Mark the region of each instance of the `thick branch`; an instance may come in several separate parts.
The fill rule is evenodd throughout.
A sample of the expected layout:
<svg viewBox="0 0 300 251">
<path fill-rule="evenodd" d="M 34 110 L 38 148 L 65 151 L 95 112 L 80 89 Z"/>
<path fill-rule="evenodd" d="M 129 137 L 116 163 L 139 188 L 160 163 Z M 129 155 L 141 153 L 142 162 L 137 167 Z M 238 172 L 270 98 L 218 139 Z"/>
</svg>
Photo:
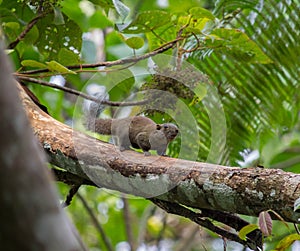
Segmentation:
<svg viewBox="0 0 300 251">
<path fill-rule="evenodd" d="M 297 223 L 300 217 L 300 213 L 294 212 L 293 207 L 294 201 L 300 197 L 300 175 L 275 169 L 251 168 L 244 169 L 183 160 L 157 156 L 144 157 L 142 154 L 130 151 L 119 152 L 114 146 L 95 139 L 77 131 L 55 120 L 40 110 L 20 88 L 22 100 L 36 135 L 49 156 L 50 162 L 72 173 L 92 181 L 98 186 L 120 191 L 148 198 L 154 197 L 161 200 L 178 203 L 190 207 L 202 209 L 210 209 L 254 216 L 258 216 L 261 211 L 272 209 L 282 216 L 287 221 Z"/>
</svg>

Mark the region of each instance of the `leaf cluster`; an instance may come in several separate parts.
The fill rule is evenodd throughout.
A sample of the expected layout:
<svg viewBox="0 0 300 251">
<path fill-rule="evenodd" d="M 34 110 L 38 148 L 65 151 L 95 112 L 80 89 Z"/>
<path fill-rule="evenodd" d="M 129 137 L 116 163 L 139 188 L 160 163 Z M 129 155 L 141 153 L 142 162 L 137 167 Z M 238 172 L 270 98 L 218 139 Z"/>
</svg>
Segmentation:
<svg viewBox="0 0 300 251">
<path fill-rule="evenodd" d="M 275 167 L 296 172 L 300 170 L 299 151 L 300 147 L 299 126 L 299 56 L 300 4 L 298 0 L 292 1 L 233 1 L 217 0 L 213 12 L 198 6 L 200 1 L 180 1 L 170 0 L 168 7 L 158 7 L 155 1 L 139 1 L 139 3 L 104 0 L 83 1 L 67 0 L 63 1 L 55 0 L 42 1 L 24 0 L 2 0 L 0 7 L 1 26 L 7 45 L 16 44 L 10 54 L 13 61 L 20 74 L 29 74 L 28 70 L 42 70 L 32 76 L 49 80 L 53 75 L 60 74 L 64 76 L 65 84 L 81 90 L 86 84 L 95 83 L 106 86 L 110 91 L 110 99 L 118 101 L 129 97 L 142 86 L 142 90 L 154 89 L 171 93 L 186 104 L 197 123 L 196 129 L 201 139 L 198 160 L 205 161 L 212 148 L 212 142 L 219 151 L 215 153 L 219 163 L 230 165 L 246 165 L 250 153 L 258 152 L 258 156 L 249 165 L 262 164 L 267 167 Z M 142 68 L 134 63 L 131 68 L 126 64 L 125 69 L 113 68 L 103 70 L 86 65 L 86 71 L 82 71 L 81 65 L 98 62 L 99 44 L 89 38 L 90 33 L 97 29 L 102 31 L 104 46 L 103 51 L 106 60 L 117 60 L 121 58 L 154 51 L 166 45 L 172 45 L 172 49 L 164 53 L 175 57 L 177 62 L 164 62 L 154 61 L 158 66 L 149 78 L 136 78 L 134 73 Z M 75 99 L 62 93 L 37 87 L 31 87 L 35 93 L 50 109 L 54 117 L 70 121 L 73 115 Z M 150 92 L 146 98 L 153 100 L 161 106 L 156 110 L 173 109 L 175 104 L 173 100 L 160 97 L 154 92 Z M 226 128 L 225 136 L 212 141 L 213 132 L 212 117 Z M 206 102 L 205 98 L 213 100 L 220 99 L 226 120 L 221 119 L 213 104 Z M 158 122 L 170 119 L 167 115 L 151 112 L 151 108 L 145 106 L 144 110 Z M 170 147 L 169 151 L 173 157 L 178 153 L 181 145 L 181 139 L 177 139 Z M 197 74 L 181 67 L 184 61 L 188 61 L 202 73 Z M 208 92 L 209 88 L 195 89 L 199 83 L 214 87 L 216 93 Z M 198 151 L 191 141 L 186 147 L 186 152 Z M 299 236 L 291 236 L 281 246 L 290 245 Z M 195 136 L 187 125 L 185 134 L 191 139 Z M 241 234 L 244 238 L 255 226 L 251 226 Z M 70 71 L 70 66 L 81 66 Z M 142 66 L 146 67 L 148 62 L 141 62 Z M 265 222 L 270 225 L 269 217 Z M 95 236 L 87 237 L 96 240 Z M 121 218 L 118 211 L 117 219 Z M 25 35 L 20 37 L 25 30 Z M 112 231 L 107 225 L 108 231 Z"/>
</svg>

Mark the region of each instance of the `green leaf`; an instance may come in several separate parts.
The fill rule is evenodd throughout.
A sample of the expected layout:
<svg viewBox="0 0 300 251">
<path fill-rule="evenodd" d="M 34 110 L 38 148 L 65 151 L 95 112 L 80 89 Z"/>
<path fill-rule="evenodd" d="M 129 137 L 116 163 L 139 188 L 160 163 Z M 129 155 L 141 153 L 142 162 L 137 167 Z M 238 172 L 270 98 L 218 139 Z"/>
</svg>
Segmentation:
<svg viewBox="0 0 300 251">
<path fill-rule="evenodd" d="M 300 198 L 299 198 L 295 200 L 294 205 L 294 211 L 297 212 L 298 211 L 299 213 L 300 207 Z"/>
<path fill-rule="evenodd" d="M 148 41 L 149 49 L 152 50 L 153 50 L 165 44 L 165 41 L 169 41 L 176 38 L 176 34 L 177 30 L 175 25 L 169 24 L 171 25 L 165 25 L 155 30 L 155 34 L 151 32 L 146 33 L 146 37 Z M 168 52 L 171 53 L 171 51 Z M 159 35 L 159 39 L 158 37 Z"/>
<path fill-rule="evenodd" d="M 53 24 L 53 12 L 43 18 L 43 22 L 37 22 L 37 28 L 41 31 L 40 36 L 36 43 L 36 45 L 41 53 L 42 53 L 45 59 L 50 60 L 58 60 L 58 53 L 61 48 L 71 49 L 78 54 L 81 49 L 82 39 L 82 31 L 76 23 L 64 16 L 65 21 L 65 25 L 57 25 Z"/>
<path fill-rule="evenodd" d="M 298 234 L 292 234 L 290 235 L 289 235 L 284 238 L 279 242 L 274 251 L 284 251 L 293 244 L 296 240 L 300 240 L 300 235 Z"/>
<path fill-rule="evenodd" d="M 107 90 L 109 90 L 109 92 L 111 100 L 118 100 L 118 101 L 122 100 L 126 97 L 127 98 L 132 90 L 133 84 L 134 86 L 135 80 L 133 74 L 130 70 L 126 69 L 123 70 L 114 72 L 113 72 L 109 74 L 105 77 L 105 83 L 103 83 L 107 86 Z"/>
<path fill-rule="evenodd" d="M 38 28 L 35 26 L 33 26 L 31 30 L 28 32 L 23 40 L 23 42 L 27 44 L 28 45 L 34 45 L 38 39 L 40 35 Z"/>
<path fill-rule="evenodd" d="M 47 66 L 48 66 L 47 68 L 51 71 L 61 73 L 61 74 L 65 73 L 76 74 L 75 72 L 70 70 L 64 66 L 57 62 L 52 60 L 53 61 L 47 62 Z"/>
<path fill-rule="evenodd" d="M 141 49 L 139 48 L 143 47 L 144 43 L 144 40 L 142 38 L 138 37 L 131 37 L 127 39 L 126 38 L 125 42 L 127 45 L 133 49 Z"/>
<path fill-rule="evenodd" d="M 21 63 L 21 65 L 26 67 L 41 68 L 47 68 L 47 65 L 43 63 L 33 60 L 23 60 Z"/>
<path fill-rule="evenodd" d="M 58 57 L 58 61 L 63 65 L 74 65 L 79 63 L 80 62 L 79 55 L 65 48 L 63 48 L 59 50 Z"/>
<path fill-rule="evenodd" d="M 129 26 L 128 26 L 123 30 L 122 31 L 123 33 L 134 34 L 150 32 L 158 28 L 163 26 L 168 23 L 170 23 L 171 18 L 171 14 L 167 12 L 158 10 L 152 10 L 154 11 L 149 11 L 141 12 L 141 13 L 137 15 L 136 19 L 131 22 Z"/>
<path fill-rule="evenodd" d="M 110 10 L 108 9 L 114 8 L 114 4 L 113 4 L 112 0 L 90 0 L 90 2 L 94 3 L 94 4 L 99 6 L 107 12 Z"/>
<path fill-rule="evenodd" d="M 272 220 L 270 214 L 269 215 L 268 211 L 262 211 L 259 215 L 258 222 L 258 226 L 259 224 L 260 229 L 264 235 L 265 236 L 270 236 L 272 232 Z"/>
<path fill-rule="evenodd" d="M 20 28 L 20 24 L 17 22 L 8 22 L 6 23 L 2 26 L 9 28 L 13 30 L 18 30 Z"/>
<path fill-rule="evenodd" d="M 249 63 L 256 63 L 267 64 L 272 63 L 272 60 L 260 49 L 256 43 L 249 38 L 246 34 L 239 30 L 235 29 L 230 29 L 220 28 L 212 31 L 212 32 L 206 39 L 206 46 L 212 48 L 216 50 L 222 50 L 222 52 L 231 56 L 240 61 L 243 61 Z"/>
<path fill-rule="evenodd" d="M 198 83 L 196 87 L 193 90 L 197 97 L 197 102 L 200 102 L 207 94 L 207 86 L 206 88 L 205 84 L 201 83 Z"/>
<path fill-rule="evenodd" d="M 224 13 L 228 13 L 229 12 L 234 11 L 240 8 L 241 9 L 255 9 L 255 6 L 260 2 L 257 0 L 252 0 L 234 1 L 222 0 L 218 0 L 215 2 L 215 6 L 214 13 L 224 15 Z"/>
<path fill-rule="evenodd" d="M 98 10 L 89 18 L 89 22 L 90 28 L 98 28 L 102 29 L 106 28 L 110 26 L 113 26 L 113 23 L 101 12 L 103 11 Z"/>
<path fill-rule="evenodd" d="M 85 32 L 88 31 L 89 27 L 88 18 L 84 12 L 82 10 L 79 5 L 79 2 L 67 1 L 63 1 L 61 2 L 62 8 L 62 10 L 65 16 L 74 21 L 81 29 L 81 30 Z"/>
<path fill-rule="evenodd" d="M 190 15 L 191 13 L 192 18 L 200 19 L 202 18 L 206 18 L 211 20 L 215 20 L 215 16 L 209 11 L 203 8 L 199 7 L 194 7 L 189 10 Z"/>
<path fill-rule="evenodd" d="M 248 234 L 253 231 L 257 229 L 259 229 L 258 225 L 254 224 L 250 224 L 248 225 L 247 225 L 240 230 L 238 235 L 240 239 L 245 240 L 246 240 L 246 238 L 247 234 Z"/>
</svg>

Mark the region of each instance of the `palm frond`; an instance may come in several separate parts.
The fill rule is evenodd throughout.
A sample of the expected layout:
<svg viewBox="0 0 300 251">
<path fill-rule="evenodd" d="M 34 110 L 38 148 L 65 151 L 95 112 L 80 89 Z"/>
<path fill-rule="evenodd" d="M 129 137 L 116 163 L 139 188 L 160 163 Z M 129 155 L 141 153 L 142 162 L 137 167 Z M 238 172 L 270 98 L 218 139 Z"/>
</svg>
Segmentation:
<svg viewBox="0 0 300 251">
<path fill-rule="evenodd" d="M 262 143 L 259 139 L 261 135 L 267 134 L 275 137 L 293 129 L 299 121 L 298 116 L 300 107 L 299 87 L 300 45 L 299 41 L 300 25 L 300 5 L 298 1 L 287 0 L 283 1 L 267 0 L 269 1 L 260 1 L 255 10 L 248 12 L 240 12 L 230 24 L 234 27 L 243 30 L 264 52 L 274 63 L 268 64 L 250 64 L 243 61 L 215 51 L 203 57 L 203 51 L 194 53 L 190 59 L 198 68 L 210 76 L 217 88 L 224 107 L 227 120 L 227 140 L 223 158 L 223 164 L 233 164 L 240 156 L 240 152 L 246 149 L 260 148 Z"/>
</svg>

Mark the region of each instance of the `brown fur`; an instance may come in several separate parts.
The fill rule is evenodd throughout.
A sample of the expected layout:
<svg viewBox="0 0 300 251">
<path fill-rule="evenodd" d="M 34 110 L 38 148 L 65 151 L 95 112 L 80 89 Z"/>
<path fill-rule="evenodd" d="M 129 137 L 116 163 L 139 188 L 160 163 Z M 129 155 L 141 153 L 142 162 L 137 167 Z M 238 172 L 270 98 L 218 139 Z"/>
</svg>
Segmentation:
<svg viewBox="0 0 300 251">
<path fill-rule="evenodd" d="M 178 129 L 176 125 L 169 123 L 159 125 L 150 119 L 146 117 L 140 116 L 131 117 L 122 119 L 97 119 L 88 121 L 86 124 L 87 129 L 94 131 L 100 134 L 108 135 L 112 135 L 115 139 L 116 143 L 119 147 L 122 152 L 123 150 L 130 149 L 130 145 L 131 146 L 138 149 L 142 149 L 145 155 L 150 155 L 149 150 L 156 150 L 159 155 L 164 155 L 169 142 L 173 140 L 178 134 Z"/>
</svg>

